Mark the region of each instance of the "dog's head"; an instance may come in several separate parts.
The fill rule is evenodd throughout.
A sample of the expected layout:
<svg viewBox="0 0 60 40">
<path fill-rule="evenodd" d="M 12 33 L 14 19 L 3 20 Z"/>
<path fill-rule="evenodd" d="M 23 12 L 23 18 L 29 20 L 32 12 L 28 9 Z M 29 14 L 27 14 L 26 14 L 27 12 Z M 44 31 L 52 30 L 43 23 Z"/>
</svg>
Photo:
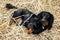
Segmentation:
<svg viewBox="0 0 60 40">
<path fill-rule="evenodd" d="M 39 20 L 43 23 L 44 27 L 46 24 L 47 26 L 49 21 L 50 15 L 50 13 L 48 12 L 42 11 L 44 12 L 42 12 L 38 14 Z"/>
</svg>

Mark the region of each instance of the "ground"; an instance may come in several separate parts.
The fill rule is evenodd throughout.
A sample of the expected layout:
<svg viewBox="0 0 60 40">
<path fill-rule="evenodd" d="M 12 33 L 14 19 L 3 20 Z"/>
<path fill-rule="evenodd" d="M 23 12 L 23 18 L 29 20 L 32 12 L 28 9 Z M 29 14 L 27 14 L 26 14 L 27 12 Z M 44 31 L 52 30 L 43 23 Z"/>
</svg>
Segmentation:
<svg viewBox="0 0 60 40">
<path fill-rule="evenodd" d="M 60 0 L 0 0 L 0 40 L 60 40 Z M 51 30 L 47 30 L 43 32 L 38 35 L 34 34 L 36 35 L 32 34 L 27 34 L 27 29 L 23 26 L 17 26 L 15 25 L 9 26 L 9 23 L 11 15 L 15 10 L 18 10 L 16 9 L 7 10 L 5 7 L 5 6 L 7 3 L 10 3 L 16 6 L 17 8 L 18 6 L 18 9 L 22 8 L 26 8 L 33 12 L 33 13 L 37 15 L 39 12 L 43 11 L 47 11 L 51 13 L 51 15 L 52 13 L 54 17 L 54 21 L 53 26 Z"/>
</svg>

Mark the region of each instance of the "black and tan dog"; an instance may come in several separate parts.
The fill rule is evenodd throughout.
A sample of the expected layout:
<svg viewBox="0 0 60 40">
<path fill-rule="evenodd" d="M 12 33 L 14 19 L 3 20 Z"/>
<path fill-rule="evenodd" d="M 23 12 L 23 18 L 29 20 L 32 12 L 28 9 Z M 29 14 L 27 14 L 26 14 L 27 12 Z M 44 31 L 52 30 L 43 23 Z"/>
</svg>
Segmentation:
<svg viewBox="0 0 60 40">
<path fill-rule="evenodd" d="M 52 26 L 54 20 L 54 16 L 49 12 L 43 11 L 39 13 L 38 16 L 39 20 L 42 24 L 42 26 L 44 26 L 45 31 L 46 29 L 50 30 Z"/>
<path fill-rule="evenodd" d="M 16 11 L 13 12 L 15 13 L 12 13 L 11 18 L 9 25 L 16 24 L 17 25 L 21 25 L 25 26 L 28 30 L 29 35 L 30 34 L 33 33 L 34 34 L 38 34 L 42 32 L 47 29 L 49 29 L 50 30 L 52 26 L 54 19 L 53 15 L 51 13 L 44 11 L 41 12 L 37 15 L 33 14 L 32 12 L 27 9 L 20 9 Z M 9 9 L 13 9 L 13 8 L 17 9 L 18 8 L 14 6 L 11 4 L 6 4 L 6 8 Z M 42 27 L 43 25 L 44 27 L 45 28 Z"/>
</svg>

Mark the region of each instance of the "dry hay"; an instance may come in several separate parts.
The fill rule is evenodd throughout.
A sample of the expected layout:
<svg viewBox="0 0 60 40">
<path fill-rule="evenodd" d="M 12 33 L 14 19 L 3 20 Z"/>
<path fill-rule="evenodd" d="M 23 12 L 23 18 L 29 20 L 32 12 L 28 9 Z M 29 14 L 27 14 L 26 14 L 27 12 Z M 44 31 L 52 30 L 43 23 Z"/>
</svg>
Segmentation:
<svg viewBox="0 0 60 40">
<path fill-rule="evenodd" d="M 60 0 L 0 0 L 0 40 L 60 40 Z M 42 11 L 45 11 L 52 12 L 50 13 L 54 15 L 54 23 L 52 29 L 48 31 L 48 30 L 45 31 L 39 34 L 40 35 L 27 34 L 27 31 L 25 27 L 21 26 L 17 26 L 15 25 L 9 26 L 10 16 L 15 10 L 18 10 L 16 9 L 6 10 L 5 5 L 8 3 L 10 3 L 16 6 L 20 9 L 21 8 L 27 8 L 28 9 L 37 15 L 38 13 Z"/>
</svg>

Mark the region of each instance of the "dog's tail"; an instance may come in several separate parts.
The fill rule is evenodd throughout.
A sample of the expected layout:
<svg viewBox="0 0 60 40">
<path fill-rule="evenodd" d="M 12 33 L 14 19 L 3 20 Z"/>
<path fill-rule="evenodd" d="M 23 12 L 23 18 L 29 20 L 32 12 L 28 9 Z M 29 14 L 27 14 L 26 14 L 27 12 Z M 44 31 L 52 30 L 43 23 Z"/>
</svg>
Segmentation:
<svg viewBox="0 0 60 40">
<path fill-rule="evenodd" d="M 17 9 L 17 7 L 9 3 L 7 5 L 6 3 L 6 8 L 9 9 Z"/>
</svg>

